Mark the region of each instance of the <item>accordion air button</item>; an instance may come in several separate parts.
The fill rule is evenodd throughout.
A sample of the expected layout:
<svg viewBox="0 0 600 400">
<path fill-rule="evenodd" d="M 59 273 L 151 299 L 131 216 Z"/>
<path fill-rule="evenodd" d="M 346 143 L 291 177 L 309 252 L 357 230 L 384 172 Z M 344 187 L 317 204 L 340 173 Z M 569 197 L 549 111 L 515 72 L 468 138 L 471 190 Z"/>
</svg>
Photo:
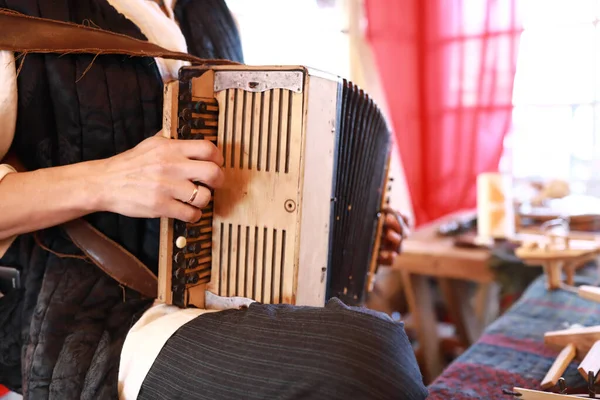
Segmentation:
<svg viewBox="0 0 600 400">
<path fill-rule="evenodd" d="M 182 249 L 186 246 L 187 242 L 186 238 L 183 236 L 179 236 L 176 240 L 175 245 L 176 243 L 177 248 Z"/>
</svg>

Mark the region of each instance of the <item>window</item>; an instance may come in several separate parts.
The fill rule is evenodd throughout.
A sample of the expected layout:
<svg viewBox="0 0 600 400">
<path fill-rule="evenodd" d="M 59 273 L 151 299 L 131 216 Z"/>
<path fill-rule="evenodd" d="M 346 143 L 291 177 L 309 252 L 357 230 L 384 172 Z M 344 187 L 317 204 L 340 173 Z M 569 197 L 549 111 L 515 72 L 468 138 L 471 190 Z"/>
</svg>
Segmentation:
<svg viewBox="0 0 600 400">
<path fill-rule="evenodd" d="M 595 177 L 600 171 L 600 68 L 599 60 L 600 44 L 600 0 L 522 0 L 523 31 L 520 44 L 513 97 L 513 131 L 506 141 L 512 172 L 518 178 L 563 178 L 573 182 L 572 189 L 573 193 L 600 195 L 599 178 Z"/>
<path fill-rule="evenodd" d="M 227 4 L 238 22 L 246 63 L 252 65 L 303 65 L 344 77 L 349 76 L 349 40 L 345 30 L 346 23 L 342 0 L 227 0 Z"/>
</svg>

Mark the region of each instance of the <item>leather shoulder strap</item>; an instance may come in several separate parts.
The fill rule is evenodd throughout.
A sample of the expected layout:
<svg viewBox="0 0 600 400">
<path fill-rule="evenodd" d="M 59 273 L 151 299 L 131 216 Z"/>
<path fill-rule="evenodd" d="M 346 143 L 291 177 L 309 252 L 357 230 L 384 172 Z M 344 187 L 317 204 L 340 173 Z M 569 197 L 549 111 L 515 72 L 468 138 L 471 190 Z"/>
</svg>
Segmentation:
<svg viewBox="0 0 600 400">
<path fill-rule="evenodd" d="M 0 50 L 6 50 L 23 53 L 55 53 L 60 54 L 77 53 L 100 54 L 119 54 L 144 57 L 156 57 L 188 61 L 194 64 L 238 64 L 232 61 L 213 59 L 202 59 L 189 54 L 171 51 L 147 41 L 139 40 L 123 34 L 119 34 L 93 27 L 29 16 L 10 10 L 0 8 Z"/>
<path fill-rule="evenodd" d="M 149 298 L 153 298 L 157 297 L 158 291 L 158 285 L 157 278 L 143 263 L 121 246 L 104 235 L 83 219 L 78 219 L 68 222 L 62 225 L 74 244 L 82 250 L 93 263 L 101 269 L 108 275 L 123 285 Z"/>
</svg>

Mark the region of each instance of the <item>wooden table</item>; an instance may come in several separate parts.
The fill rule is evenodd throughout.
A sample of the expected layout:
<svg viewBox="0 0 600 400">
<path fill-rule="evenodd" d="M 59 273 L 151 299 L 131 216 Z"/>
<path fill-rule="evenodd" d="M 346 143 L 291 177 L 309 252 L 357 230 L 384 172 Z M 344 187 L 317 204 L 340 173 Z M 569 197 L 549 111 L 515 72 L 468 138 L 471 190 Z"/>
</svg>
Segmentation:
<svg viewBox="0 0 600 400">
<path fill-rule="evenodd" d="M 464 215 L 474 215 L 473 210 L 453 214 L 420 228 L 409 236 L 403 244 L 402 254 L 398 257 L 394 265 L 401 273 L 412 324 L 417 333 L 420 349 L 418 353 L 426 383 L 430 382 L 442 372 L 443 366 L 440 351 L 440 342 L 437 330 L 437 319 L 435 313 L 433 299 L 429 284 L 431 278 L 436 279 L 441 290 L 460 339 L 467 346 L 471 344 L 479 337 L 484 325 L 483 319 L 486 312 L 485 304 L 488 304 L 494 283 L 494 276 L 489 267 L 491 252 L 486 249 L 468 249 L 455 247 L 452 238 L 437 236 L 437 229 L 443 223 Z M 482 284 L 478 296 L 483 296 L 477 301 L 478 309 L 473 308 L 466 293 L 466 286 L 470 281 Z"/>
</svg>

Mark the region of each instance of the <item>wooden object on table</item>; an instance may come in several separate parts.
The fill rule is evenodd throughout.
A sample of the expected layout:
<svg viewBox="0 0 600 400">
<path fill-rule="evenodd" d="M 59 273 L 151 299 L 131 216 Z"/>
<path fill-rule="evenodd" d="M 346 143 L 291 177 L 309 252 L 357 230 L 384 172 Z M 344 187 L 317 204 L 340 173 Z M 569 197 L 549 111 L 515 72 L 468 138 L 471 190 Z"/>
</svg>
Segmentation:
<svg viewBox="0 0 600 400">
<path fill-rule="evenodd" d="M 541 385 L 542 389 L 549 389 L 557 385 L 559 380 L 568 366 L 575 357 L 576 355 L 576 346 L 572 343 L 570 343 L 562 349 L 555 361 L 551 367 L 542 381 Z"/>
<path fill-rule="evenodd" d="M 514 387 L 512 392 L 518 393 L 518 400 L 572 400 L 576 398 L 581 398 L 580 396 L 576 396 L 564 394 L 552 393 L 535 390 L 522 388 L 518 387 Z"/>
<path fill-rule="evenodd" d="M 556 373 L 562 374 L 569 362 L 575 359 L 581 360 L 578 370 L 583 377 L 587 380 L 591 371 L 596 378 L 600 370 L 600 326 L 593 326 L 591 327 L 583 327 L 571 328 L 563 330 L 547 332 L 544 337 L 544 342 L 548 347 L 556 349 L 563 349 L 557 359 L 556 364 L 567 347 L 572 346 L 576 349 L 574 356 L 566 364 L 562 370 L 556 371 Z"/>
<path fill-rule="evenodd" d="M 581 359 L 581 356 L 587 354 L 596 341 L 600 340 L 600 326 L 593 326 L 591 327 L 581 327 L 547 332 L 544 336 L 544 343 L 551 348 L 557 349 L 561 349 L 571 343 L 575 344 L 577 351 L 577 355 L 576 357 Z"/>
<path fill-rule="evenodd" d="M 515 231 L 515 211 L 513 203 L 512 186 L 513 186 L 512 179 L 509 175 L 498 173 L 480 173 L 477 178 L 477 233 L 479 237 L 494 239 L 504 239 L 513 236 Z"/>
<path fill-rule="evenodd" d="M 515 251 L 516 256 L 529 265 L 542 265 L 548 281 L 547 287 L 550 291 L 561 288 L 561 276 L 564 268 L 569 271 L 567 279 L 567 283 L 573 285 L 573 265 L 579 265 L 600 254 L 600 242 L 593 240 L 576 239 L 571 236 L 566 221 L 552 220 L 554 221 L 548 221 L 546 226 L 542 228 L 542 233 L 533 241 L 524 241 Z M 560 233 L 548 230 L 563 225 L 564 232 Z M 544 228 L 549 228 L 545 232 Z"/>
<path fill-rule="evenodd" d="M 562 375 L 570 363 L 575 359 L 581 360 L 577 370 L 588 383 L 590 389 L 594 389 L 600 375 L 600 326 L 586 327 L 579 327 L 575 326 L 564 330 L 554 331 L 546 333 L 544 339 L 546 345 L 552 348 L 558 349 L 562 349 L 554 363 L 541 383 L 541 388 L 545 390 L 552 388 L 558 383 Z M 562 394 L 550 393 L 537 390 L 518 388 L 513 388 L 513 392 L 518 394 L 520 399 L 547 400 L 566 398 L 581 397 Z"/>
<path fill-rule="evenodd" d="M 443 364 L 440 352 L 440 341 L 437 331 L 437 320 L 428 279 L 436 279 L 440 285 L 458 334 L 464 344 L 468 346 L 477 339 L 482 330 L 482 324 L 474 312 L 464 287 L 464 282 L 476 282 L 484 287 L 495 284 L 494 275 L 489 268 L 490 253 L 489 249 L 483 248 L 466 249 L 455 246 L 453 237 L 438 236 L 439 227 L 450 221 L 475 215 L 474 211 L 463 211 L 448 216 L 422 227 L 417 230 L 403 242 L 403 250 L 394 263 L 394 268 L 401 272 L 409 310 L 412 318 L 421 350 L 419 359 L 426 382 L 429 382 L 441 373 Z M 488 296 L 487 301 L 491 302 L 489 294 L 495 291 L 487 291 Z"/>
<path fill-rule="evenodd" d="M 583 285 L 578 287 L 578 295 L 583 298 L 589 300 L 597 302 L 600 302 L 600 288 L 598 287 L 586 285 Z"/>
<path fill-rule="evenodd" d="M 591 370 L 596 378 L 600 369 L 600 340 L 594 343 L 581 362 L 578 368 L 578 370 L 583 377 L 587 379 Z"/>
</svg>

